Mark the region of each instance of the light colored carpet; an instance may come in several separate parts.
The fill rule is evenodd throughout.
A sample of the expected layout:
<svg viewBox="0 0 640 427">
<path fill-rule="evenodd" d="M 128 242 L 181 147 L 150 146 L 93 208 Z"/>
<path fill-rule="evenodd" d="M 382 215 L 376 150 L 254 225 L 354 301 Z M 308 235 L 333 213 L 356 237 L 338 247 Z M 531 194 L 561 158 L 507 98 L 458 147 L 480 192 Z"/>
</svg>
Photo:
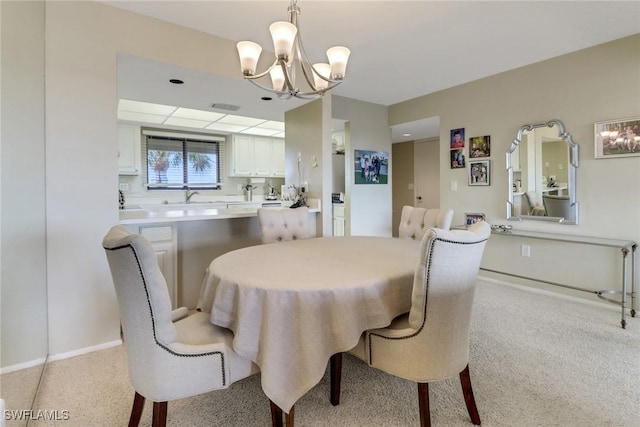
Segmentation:
<svg viewBox="0 0 640 427">
<path fill-rule="evenodd" d="M 483 426 L 527 426 L 640 427 L 640 318 L 629 318 L 626 331 L 619 327 L 619 309 L 615 306 L 488 280 L 480 280 L 476 295 L 471 343 L 470 373 Z M 126 426 L 134 393 L 128 381 L 125 352 L 123 346 L 69 359 L 50 363 L 46 370 L 36 409 L 69 410 L 70 420 L 54 422 L 31 422 L 35 426 Z M 344 359 L 341 404 L 335 408 L 329 403 L 328 375 L 296 404 L 296 426 L 419 426 L 416 385 L 370 368 L 347 354 Z M 229 389 L 169 403 L 168 422 L 169 426 L 270 426 L 269 404 L 260 387 L 259 375 L 232 385 Z M 430 385 L 433 426 L 471 426 L 464 403 L 458 378 Z M 151 404 L 147 402 L 141 425 L 149 427 L 151 420 Z"/>
</svg>

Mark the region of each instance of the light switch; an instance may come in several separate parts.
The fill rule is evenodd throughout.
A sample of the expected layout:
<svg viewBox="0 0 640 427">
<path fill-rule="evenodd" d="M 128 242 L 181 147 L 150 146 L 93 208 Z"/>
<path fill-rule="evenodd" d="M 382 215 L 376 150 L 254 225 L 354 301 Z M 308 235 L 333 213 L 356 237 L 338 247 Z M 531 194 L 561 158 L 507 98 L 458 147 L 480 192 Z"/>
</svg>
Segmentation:
<svg viewBox="0 0 640 427">
<path fill-rule="evenodd" d="M 450 184 L 450 190 L 453 191 L 457 191 L 457 181 L 451 181 Z"/>
</svg>

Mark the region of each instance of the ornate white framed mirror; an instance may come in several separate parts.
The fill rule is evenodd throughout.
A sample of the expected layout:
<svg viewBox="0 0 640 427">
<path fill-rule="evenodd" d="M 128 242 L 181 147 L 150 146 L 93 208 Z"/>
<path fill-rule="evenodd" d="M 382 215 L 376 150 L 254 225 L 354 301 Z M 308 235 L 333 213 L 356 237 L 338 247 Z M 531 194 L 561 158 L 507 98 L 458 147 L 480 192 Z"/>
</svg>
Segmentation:
<svg viewBox="0 0 640 427">
<path fill-rule="evenodd" d="M 577 224 L 579 216 L 578 202 L 576 200 L 576 170 L 578 166 L 578 145 L 574 143 L 571 134 L 566 131 L 562 122 L 558 120 L 551 120 L 545 123 L 526 124 L 519 129 L 506 154 L 506 165 L 508 177 L 507 219 L 520 221 L 525 220 L 551 221 L 566 224 Z"/>
</svg>

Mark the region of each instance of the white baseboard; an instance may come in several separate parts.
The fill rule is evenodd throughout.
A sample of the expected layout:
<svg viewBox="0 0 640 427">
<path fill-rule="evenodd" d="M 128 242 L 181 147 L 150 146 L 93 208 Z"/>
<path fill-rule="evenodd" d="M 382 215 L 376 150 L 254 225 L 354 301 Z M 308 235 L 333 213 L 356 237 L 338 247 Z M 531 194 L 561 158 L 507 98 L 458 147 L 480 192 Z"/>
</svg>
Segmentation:
<svg viewBox="0 0 640 427">
<path fill-rule="evenodd" d="M 0 369 L 0 374 L 5 374 L 37 366 L 43 364 L 48 358 L 44 357 L 21 363 L 4 367 Z"/>
<path fill-rule="evenodd" d="M 122 340 L 118 339 L 113 341 L 104 343 L 94 346 L 83 348 L 69 352 L 55 354 L 44 358 L 40 358 L 25 362 L 1 368 L 0 370 L 0 374 L 5 374 L 37 366 L 47 362 L 65 359 L 101 350 L 117 346 L 122 344 Z"/>
<path fill-rule="evenodd" d="M 49 355 L 49 361 L 53 361 L 65 359 L 105 349 L 117 346 L 122 345 L 122 340 L 118 339 L 113 341 L 100 344 L 95 346 L 87 347 L 72 351 L 63 353 L 59 353 L 54 355 Z"/>
</svg>

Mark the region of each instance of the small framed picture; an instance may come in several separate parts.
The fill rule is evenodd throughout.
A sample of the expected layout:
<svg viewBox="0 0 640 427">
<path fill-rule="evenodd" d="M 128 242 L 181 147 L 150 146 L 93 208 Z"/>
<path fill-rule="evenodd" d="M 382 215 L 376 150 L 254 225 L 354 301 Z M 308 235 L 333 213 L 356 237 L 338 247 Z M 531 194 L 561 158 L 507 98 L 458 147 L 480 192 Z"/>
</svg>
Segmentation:
<svg viewBox="0 0 640 427">
<path fill-rule="evenodd" d="M 468 140 L 470 140 L 469 154 L 469 158 L 479 158 L 490 157 L 490 135 L 484 136 L 472 137 Z"/>
<path fill-rule="evenodd" d="M 456 129 L 450 129 L 450 149 L 459 148 L 465 148 L 465 128 L 458 128 Z"/>
<path fill-rule="evenodd" d="M 621 119 L 608 121 L 596 122 L 594 126 L 595 156 L 596 159 L 625 157 L 634 156 L 640 156 L 640 117 Z"/>
<path fill-rule="evenodd" d="M 490 186 L 490 160 L 482 160 L 480 161 L 469 161 L 468 176 L 469 174 L 469 186 Z"/>
<path fill-rule="evenodd" d="M 465 213 L 465 224 L 467 228 L 478 222 L 486 220 L 485 219 L 485 214 L 481 213 Z"/>
<path fill-rule="evenodd" d="M 451 169 L 460 168 L 464 168 L 465 166 L 465 160 L 464 149 L 453 149 L 455 150 L 450 150 L 450 167 Z"/>
</svg>

